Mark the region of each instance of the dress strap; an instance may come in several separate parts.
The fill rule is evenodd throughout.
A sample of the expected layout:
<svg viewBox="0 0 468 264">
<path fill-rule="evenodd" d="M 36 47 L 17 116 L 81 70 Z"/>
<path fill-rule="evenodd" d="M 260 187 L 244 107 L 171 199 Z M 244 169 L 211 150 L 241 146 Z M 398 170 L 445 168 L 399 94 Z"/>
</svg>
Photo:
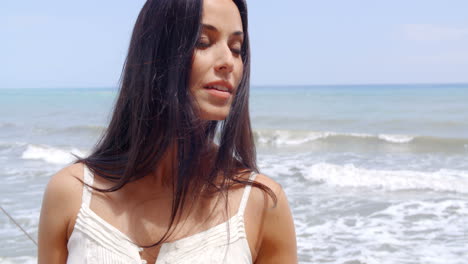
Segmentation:
<svg viewBox="0 0 468 264">
<path fill-rule="evenodd" d="M 85 185 L 83 187 L 82 201 L 82 205 L 88 206 L 89 207 L 91 199 L 92 193 L 92 188 L 89 187 Z M 84 175 L 83 180 L 85 184 L 92 186 L 94 181 L 94 176 L 87 166 L 85 164 L 84 167 Z"/>
<path fill-rule="evenodd" d="M 248 200 L 249 196 L 252 186 L 250 185 L 246 185 L 245 189 L 244 187 L 244 192 L 241 200 L 238 212 L 242 217 L 244 214 L 244 213 Z M 254 172 L 253 171 L 249 177 L 250 182 L 251 181 L 254 181 L 257 174 Z"/>
</svg>

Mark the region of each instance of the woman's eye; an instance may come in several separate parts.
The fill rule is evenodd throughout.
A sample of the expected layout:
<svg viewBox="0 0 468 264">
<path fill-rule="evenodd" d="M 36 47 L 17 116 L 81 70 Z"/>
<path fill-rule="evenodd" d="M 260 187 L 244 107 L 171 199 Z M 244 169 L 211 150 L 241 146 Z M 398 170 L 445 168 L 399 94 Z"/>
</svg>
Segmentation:
<svg viewBox="0 0 468 264">
<path fill-rule="evenodd" d="M 241 53 L 241 49 L 235 48 L 230 49 L 232 50 L 232 52 L 238 55 L 242 54 Z"/>
<path fill-rule="evenodd" d="M 234 54 L 239 55 L 241 55 L 242 51 L 242 42 L 237 40 L 233 42 L 230 45 L 231 50 Z"/>
<path fill-rule="evenodd" d="M 207 38 L 201 38 L 197 43 L 197 48 L 206 48 L 210 46 L 211 44 Z"/>
<path fill-rule="evenodd" d="M 210 45 L 209 43 L 199 42 L 197 44 L 197 48 L 202 49 L 208 48 Z"/>
<path fill-rule="evenodd" d="M 236 44 L 231 45 L 231 50 L 234 54 L 239 55 L 240 55 L 242 51 L 241 46 L 242 48 L 242 45 L 238 43 L 234 43 Z"/>
<path fill-rule="evenodd" d="M 205 42 L 198 42 L 197 45 L 198 48 L 206 48 L 210 46 L 210 44 Z"/>
</svg>

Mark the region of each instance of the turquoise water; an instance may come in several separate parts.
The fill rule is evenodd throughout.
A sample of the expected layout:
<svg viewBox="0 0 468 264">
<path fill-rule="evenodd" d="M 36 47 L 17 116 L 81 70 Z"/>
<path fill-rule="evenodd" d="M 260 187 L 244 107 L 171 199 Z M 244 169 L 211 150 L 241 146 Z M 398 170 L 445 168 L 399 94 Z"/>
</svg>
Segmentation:
<svg viewBox="0 0 468 264">
<path fill-rule="evenodd" d="M 251 88 L 251 114 L 261 171 L 281 183 L 287 194 L 294 214 L 300 263 L 468 263 L 467 238 L 468 227 L 468 84 L 453 85 L 363 85 L 341 86 L 264 86 Z M 106 126 L 116 94 L 114 89 L 0 89 L 0 177 L 4 184 L 0 186 L 0 202 L 33 236 L 37 236 L 37 225 L 42 195 L 49 176 L 73 160 L 70 153 L 87 154 Z M 0 238 L 3 246 L 0 250 L 0 263 L 35 263 L 35 246 L 4 216 L 0 213 Z"/>
<path fill-rule="evenodd" d="M 258 128 L 277 128 L 343 132 L 407 134 L 442 137 L 466 137 L 468 133 L 468 85 L 426 86 L 407 86 L 381 85 L 379 86 L 355 86 L 273 87 L 261 87 L 252 91 L 252 111 L 254 123 Z"/>
</svg>

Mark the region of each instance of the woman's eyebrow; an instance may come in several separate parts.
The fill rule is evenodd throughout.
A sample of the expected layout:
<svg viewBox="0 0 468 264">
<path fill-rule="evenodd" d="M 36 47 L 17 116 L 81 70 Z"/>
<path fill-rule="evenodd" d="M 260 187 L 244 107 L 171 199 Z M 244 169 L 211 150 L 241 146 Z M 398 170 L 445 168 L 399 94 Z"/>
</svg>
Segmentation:
<svg viewBox="0 0 468 264">
<path fill-rule="evenodd" d="M 214 31 L 219 32 L 219 31 L 215 26 L 207 24 L 202 24 L 203 29 L 211 31 Z M 231 34 L 231 35 L 242 36 L 245 34 L 241 31 L 236 31 Z"/>
</svg>

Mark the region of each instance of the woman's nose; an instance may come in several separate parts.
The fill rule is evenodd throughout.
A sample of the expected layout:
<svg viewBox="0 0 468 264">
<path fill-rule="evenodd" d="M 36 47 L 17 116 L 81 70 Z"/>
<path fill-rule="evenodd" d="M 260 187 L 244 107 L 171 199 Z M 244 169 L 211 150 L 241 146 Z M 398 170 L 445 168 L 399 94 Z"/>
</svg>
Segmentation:
<svg viewBox="0 0 468 264">
<path fill-rule="evenodd" d="M 234 60 L 233 55 L 231 49 L 227 46 L 223 45 L 219 48 L 217 61 L 215 65 L 215 70 L 219 72 L 224 72 L 229 73 L 227 72 L 232 72 L 234 67 Z"/>
</svg>

